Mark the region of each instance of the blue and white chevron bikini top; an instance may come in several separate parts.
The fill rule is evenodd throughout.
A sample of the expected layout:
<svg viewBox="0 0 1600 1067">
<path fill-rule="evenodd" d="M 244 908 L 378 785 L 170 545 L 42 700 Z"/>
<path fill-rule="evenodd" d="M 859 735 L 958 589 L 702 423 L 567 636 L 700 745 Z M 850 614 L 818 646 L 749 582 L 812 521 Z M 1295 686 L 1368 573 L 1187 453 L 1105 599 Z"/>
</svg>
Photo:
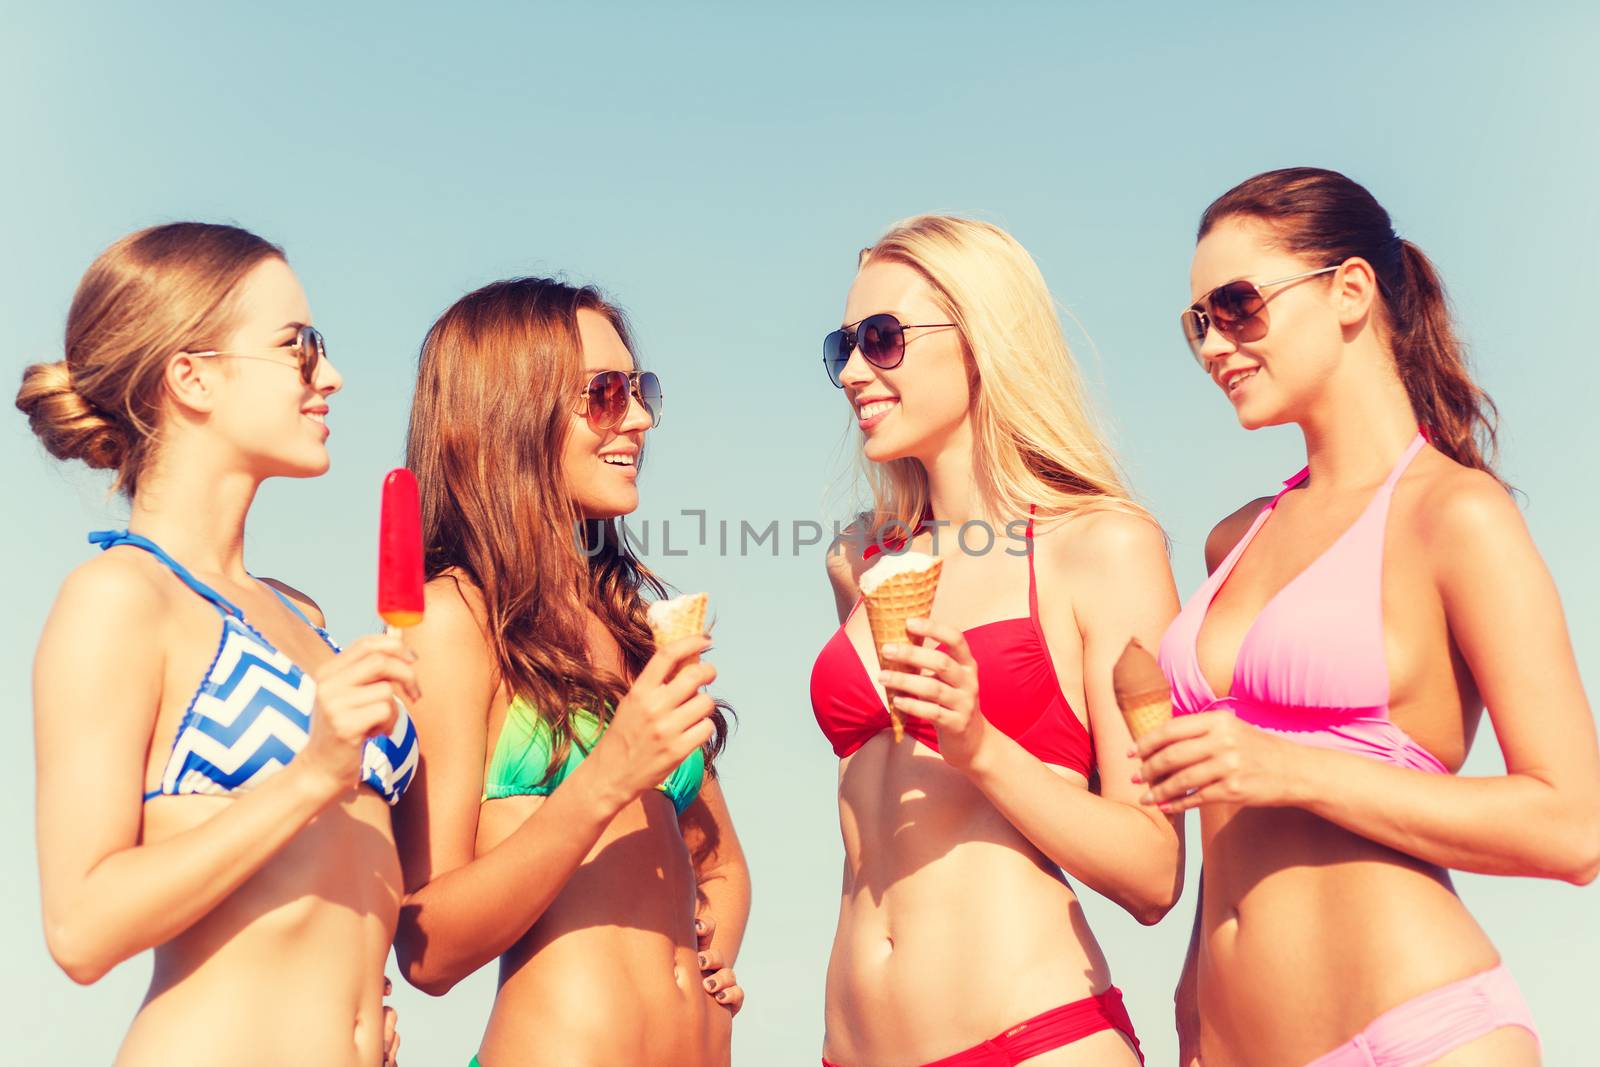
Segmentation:
<svg viewBox="0 0 1600 1067">
<path fill-rule="evenodd" d="M 224 618 L 215 658 L 181 719 L 159 788 L 145 795 L 146 800 L 162 795 L 228 795 L 251 790 L 287 765 L 307 742 L 315 693 L 315 682 L 248 622 L 239 608 L 195 577 L 157 545 L 142 536 L 123 531 L 100 531 L 89 534 L 89 541 L 106 549 L 123 544 L 144 549 L 163 563 L 193 591 L 211 603 Z M 362 781 L 394 805 L 413 778 L 418 759 L 416 729 L 402 705 L 391 733 L 369 739 L 363 755 Z M 323 628 L 315 626 L 291 600 L 274 588 L 273 592 L 337 654 L 340 648 Z"/>
</svg>

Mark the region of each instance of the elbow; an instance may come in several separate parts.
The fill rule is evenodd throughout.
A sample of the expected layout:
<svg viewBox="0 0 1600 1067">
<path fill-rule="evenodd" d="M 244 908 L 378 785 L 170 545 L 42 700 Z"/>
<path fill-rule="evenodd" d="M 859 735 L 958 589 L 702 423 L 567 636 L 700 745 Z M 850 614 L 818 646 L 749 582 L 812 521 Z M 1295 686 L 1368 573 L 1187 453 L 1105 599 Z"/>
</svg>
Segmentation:
<svg viewBox="0 0 1600 1067">
<path fill-rule="evenodd" d="M 1600 813 L 1586 821 L 1573 847 L 1569 849 L 1561 876 L 1565 881 L 1580 887 L 1590 885 L 1600 877 Z"/>
<path fill-rule="evenodd" d="M 74 983 L 84 986 L 92 985 L 105 976 L 116 962 L 87 941 L 81 931 L 64 921 L 46 924 L 46 940 L 49 953 L 56 964 Z"/>
<path fill-rule="evenodd" d="M 1127 908 L 1132 917 L 1143 926 L 1154 926 L 1161 922 L 1177 903 L 1179 894 L 1175 891 L 1158 894 L 1144 899 Z"/>
<path fill-rule="evenodd" d="M 401 923 L 394 941 L 395 956 L 402 974 L 408 984 L 431 997 L 442 997 L 451 990 L 465 975 L 444 970 L 439 966 L 438 954 L 426 951 L 426 939 L 422 932 L 406 921 L 407 915 L 403 908 Z"/>
</svg>

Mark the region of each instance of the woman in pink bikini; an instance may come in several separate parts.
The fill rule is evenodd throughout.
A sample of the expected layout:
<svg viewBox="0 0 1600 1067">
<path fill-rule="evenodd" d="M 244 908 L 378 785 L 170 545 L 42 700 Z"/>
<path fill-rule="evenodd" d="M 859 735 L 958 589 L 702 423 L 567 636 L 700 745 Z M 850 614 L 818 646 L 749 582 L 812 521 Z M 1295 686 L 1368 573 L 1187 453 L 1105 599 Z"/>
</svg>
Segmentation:
<svg viewBox="0 0 1600 1067">
<path fill-rule="evenodd" d="M 1259 174 L 1214 201 L 1202 218 L 1183 323 L 1192 351 L 1248 428 L 1296 423 L 1304 434 L 1309 464 L 1272 499 L 1255 501 L 1219 523 L 1206 544 L 1211 575 L 1170 629 L 1160 650 L 1178 716 L 1138 746 L 1149 801 L 1170 814 L 1200 808 L 1205 861 L 1196 931 L 1178 995 L 1182 1063 L 1217 1067 L 1398 1067 L 1538 1064 L 1541 1051 L 1530 1013 L 1492 944 L 1453 892 L 1448 869 L 1591 882 L 1600 870 L 1600 753 L 1555 589 L 1508 492 L 1483 452 L 1494 444 L 1492 403 L 1469 378 L 1434 269 L 1419 248 L 1395 235 L 1386 212 L 1363 187 L 1336 172 L 1299 168 Z M 1487 706 L 1508 771 L 1492 778 L 1456 778 Z"/>
<path fill-rule="evenodd" d="M 1109 898 L 1146 924 L 1171 908 L 1182 885 L 1182 848 L 1171 821 L 1140 801 L 1127 729 L 1115 705 L 1111 667 L 1132 636 L 1153 647 L 1179 606 L 1162 534 L 1133 502 L 1092 422 L 1044 280 L 1026 251 L 1003 230 L 971 220 L 926 215 L 895 226 L 862 256 L 839 329 L 824 341 L 826 370 L 852 407 L 876 481 L 871 532 L 903 523 L 914 549 L 943 560 L 931 620 L 911 620 L 910 633 L 928 646 L 888 645 L 879 664 L 865 612 L 856 609 L 861 573 L 875 562 L 862 537 L 843 539 L 828 561 L 842 624 L 818 655 L 810 682 L 814 714 L 839 759 L 839 808 L 845 858 L 840 914 L 827 976 L 824 1063 L 852 1067 L 1000 1067 L 1137 1067 L 1137 1041 L 1109 966 L 1084 917 L 1074 880 Z M 904 714 L 905 738 L 894 739 L 886 699 Z"/>
</svg>

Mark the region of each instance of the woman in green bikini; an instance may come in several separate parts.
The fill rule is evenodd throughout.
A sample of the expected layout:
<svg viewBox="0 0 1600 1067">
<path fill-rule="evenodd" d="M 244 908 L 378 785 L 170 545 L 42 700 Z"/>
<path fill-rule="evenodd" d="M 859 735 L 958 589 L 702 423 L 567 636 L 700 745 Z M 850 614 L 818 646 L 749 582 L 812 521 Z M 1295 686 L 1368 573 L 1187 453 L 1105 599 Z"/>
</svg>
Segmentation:
<svg viewBox="0 0 1600 1067">
<path fill-rule="evenodd" d="M 395 948 L 408 981 L 435 996 L 498 956 L 500 988 L 475 1062 L 484 1067 L 629 1063 L 641 1067 L 710 1067 L 728 1063 L 731 1019 L 744 998 L 731 970 L 749 910 L 749 873 L 710 764 L 726 736 L 722 709 L 701 691 L 716 672 L 697 658 L 710 641 L 694 636 L 654 648 L 641 591 L 661 596 L 661 584 L 626 548 L 615 519 L 636 509 L 638 460 L 646 434 L 660 417 L 661 393 L 655 375 L 636 372 L 625 318 L 595 291 L 538 278 L 496 282 L 462 298 L 435 323 L 423 344 L 406 456 L 420 483 L 428 576 L 426 621 L 407 635 L 418 656 L 421 697 L 412 708 L 421 741 L 421 766 L 395 824 L 407 888 Z"/>
</svg>

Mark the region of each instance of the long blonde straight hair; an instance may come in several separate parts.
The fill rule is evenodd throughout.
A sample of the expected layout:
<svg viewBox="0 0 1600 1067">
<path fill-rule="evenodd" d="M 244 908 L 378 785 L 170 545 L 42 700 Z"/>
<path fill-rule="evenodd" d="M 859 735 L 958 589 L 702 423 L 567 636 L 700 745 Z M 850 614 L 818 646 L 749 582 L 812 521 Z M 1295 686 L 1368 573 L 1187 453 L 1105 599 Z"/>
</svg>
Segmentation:
<svg viewBox="0 0 1600 1067">
<path fill-rule="evenodd" d="M 1028 515 L 1031 506 L 1043 517 L 1111 508 L 1154 520 L 1134 501 L 1096 419 L 1043 278 L 1030 254 L 1008 233 L 993 224 L 952 216 L 920 215 L 896 224 L 860 255 L 859 267 L 878 261 L 900 262 L 919 272 L 933 288 L 936 300 L 959 331 L 973 386 L 973 477 L 983 505 L 991 516 L 1008 520 Z M 914 530 L 929 505 L 927 470 L 916 459 L 902 458 L 880 464 L 868 462 L 866 476 L 874 497 L 871 529 L 878 532 L 901 523 Z"/>
</svg>

